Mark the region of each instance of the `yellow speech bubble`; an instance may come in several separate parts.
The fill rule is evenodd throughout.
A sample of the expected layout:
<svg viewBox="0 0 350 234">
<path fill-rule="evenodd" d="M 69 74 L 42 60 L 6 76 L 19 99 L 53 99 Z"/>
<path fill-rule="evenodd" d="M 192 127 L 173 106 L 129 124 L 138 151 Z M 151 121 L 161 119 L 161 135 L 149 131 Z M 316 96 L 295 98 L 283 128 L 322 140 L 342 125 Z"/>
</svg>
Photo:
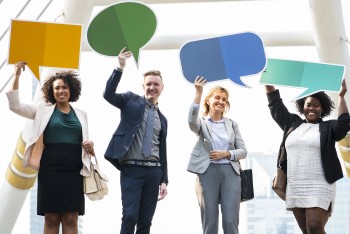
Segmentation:
<svg viewBox="0 0 350 234">
<path fill-rule="evenodd" d="M 13 64 L 19 61 L 24 61 L 28 63 L 28 66 L 37 79 L 40 80 L 39 68 L 40 66 L 51 67 L 56 67 L 74 69 L 79 69 L 79 62 L 81 45 L 82 25 L 65 24 L 51 23 L 35 22 L 12 20 L 11 24 L 10 41 L 8 61 L 9 64 Z"/>
</svg>

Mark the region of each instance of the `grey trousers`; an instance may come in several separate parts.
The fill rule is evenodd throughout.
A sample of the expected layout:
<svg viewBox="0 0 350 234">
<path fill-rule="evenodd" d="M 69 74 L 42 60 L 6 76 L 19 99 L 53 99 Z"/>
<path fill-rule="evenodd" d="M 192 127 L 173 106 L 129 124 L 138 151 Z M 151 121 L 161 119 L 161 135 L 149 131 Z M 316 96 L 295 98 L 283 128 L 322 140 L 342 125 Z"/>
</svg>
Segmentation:
<svg viewBox="0 0 350 234">
<path fill-rule="evenodd" d="M 222 165 L 218 164 L 210 164 L 210 165 L 204 174 L 198 174 L 196 182 L 196 192 L 199 205 L 200 206 L 203 234 L 217 234 L 219 225 L 219 205 L 222 213 L 222 227 L 225 234 L 238 234 L 239 217 L 241 189 L 241 180 L 239 175 L 234 170 L 230 164 L 226 164 Z"/>
</svg>

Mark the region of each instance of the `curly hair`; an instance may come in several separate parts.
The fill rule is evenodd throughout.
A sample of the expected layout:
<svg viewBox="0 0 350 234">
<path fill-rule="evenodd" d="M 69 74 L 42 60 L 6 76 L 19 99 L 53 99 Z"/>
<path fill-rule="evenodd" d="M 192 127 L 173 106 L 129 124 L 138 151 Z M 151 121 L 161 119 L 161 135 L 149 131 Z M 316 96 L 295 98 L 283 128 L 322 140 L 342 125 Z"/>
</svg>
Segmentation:
<svg viewBox="0 0 350 234">
<path fill-rule="evenodd" d="M 322 106 L 323 110 L 323 113 L 321 113 L 321 118 L 325 117 L 330 115 L 334 108 L 335 108 L 334 103 L 329 95 L 328 95 L 324 92 L 317 92 L 306 97 L 299 99 L 295 101 L 295 105 L 297 110 L 300 114 L 303 114 L 304 109 L 305 101 L 308 97 L 312 97 L 317 98 L 320 102 Z"/>
<path fill-rule="evenodd" d="M 63 80 L 64 83 L 68 85 L 70 91 L 70 95 L 69 102 L 74 102 L 78 100 L 81 94 L 81 89 L 82 85 L 77 73 L 73 71 L 63 71 L 65 72 L 60 72 L 50 76 L 47 79 L 44 83 L 42 88 L 43 96 L 45 100 L 45 102 L 54 104 L 56 103 L 56 99 L 54 98 L 53 89 L 53 82 L 59 79 Z"/>
<path fill-rule="evenodd" d="M 204 108 L 203 115 L 206 116 L 209 114 L 209 105 L 207 103 L 210 98 L 217 92 L 221 92 L 226 93 L 227 97 L 226 105 L 224 113 L 225 112 L 226 113 L 229 111 L 230 107 L 230 103 L 228 99 L 229 99 L 229 93 L 227 89 L 221 86 L 213 86 L 215 87 L 211 88 L 206 97 L 204 98 L 203 105 Z M 222 115 L 224 114 L 223 112 Z"/>
</svg>

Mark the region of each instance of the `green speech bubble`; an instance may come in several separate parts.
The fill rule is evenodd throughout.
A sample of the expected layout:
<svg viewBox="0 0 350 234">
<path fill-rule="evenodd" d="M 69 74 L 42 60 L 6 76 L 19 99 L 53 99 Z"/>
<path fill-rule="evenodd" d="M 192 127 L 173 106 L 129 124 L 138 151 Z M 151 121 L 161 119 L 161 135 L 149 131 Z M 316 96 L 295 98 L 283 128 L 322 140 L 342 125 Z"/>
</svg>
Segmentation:
<svg viewBox="0 0 350 234">
<path fill-rule="evenodd" d="M 117 56 L 121 50 L 125 47 L 130 51 L 132 51 L 137 64 L 139 59 L 139 51 L 152 37 L 156 29 L 157 23 L 156 17 L 154 13 L 150 8 L 143 4 L 135 2 L 125 2 L 112 5 L 100 12 L 91 22 L 88 28 L 87 37 L 89 45 L 98 53 L 109 56 Z"/>
</svg>

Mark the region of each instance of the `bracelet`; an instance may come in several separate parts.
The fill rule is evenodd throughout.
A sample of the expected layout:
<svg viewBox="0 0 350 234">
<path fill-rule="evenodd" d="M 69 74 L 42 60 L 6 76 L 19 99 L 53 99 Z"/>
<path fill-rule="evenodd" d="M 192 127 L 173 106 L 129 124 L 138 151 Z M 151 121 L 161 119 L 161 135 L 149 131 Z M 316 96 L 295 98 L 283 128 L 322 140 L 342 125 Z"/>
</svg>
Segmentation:
<svg viewBox="0 0 350 234">
<path fill-rule="evenodd" d="M 231 159 L 231 155 L 229 151 L 227 151 L 227 155 L 228 154 L 226 157 L 229 161 Z"/>
</svg>

